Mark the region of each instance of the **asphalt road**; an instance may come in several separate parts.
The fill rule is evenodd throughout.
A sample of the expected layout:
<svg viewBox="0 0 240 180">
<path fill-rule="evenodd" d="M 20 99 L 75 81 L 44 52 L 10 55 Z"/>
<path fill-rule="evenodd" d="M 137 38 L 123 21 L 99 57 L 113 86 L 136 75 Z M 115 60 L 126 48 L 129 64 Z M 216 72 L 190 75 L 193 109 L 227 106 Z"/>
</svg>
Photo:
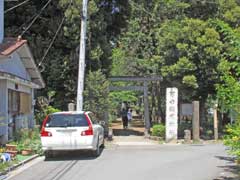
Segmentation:
<svg viewBox="0 0 240 180">
<path fill-rule="evenodd" d="M 49 160 L 45 160 L 44 157 L 40 157 L 24 167 L 17 170 L 11 173 L 11 180 L 98 180 L 96 179 L 103 180 L 212 180 L 221 175 L 223 175 L 223 169 L 231 165 L 227 154 L 223 145 L 158 145 L 156 146 L 140 146 L 134 147 L 130 146 L 118 147 L 113 147 L 104 149 L 100 157 L 94 159 L 85 153 L 81 155 L 75 153 L 67 156 L 62 154 L 55 158 Z"/>
</svg>

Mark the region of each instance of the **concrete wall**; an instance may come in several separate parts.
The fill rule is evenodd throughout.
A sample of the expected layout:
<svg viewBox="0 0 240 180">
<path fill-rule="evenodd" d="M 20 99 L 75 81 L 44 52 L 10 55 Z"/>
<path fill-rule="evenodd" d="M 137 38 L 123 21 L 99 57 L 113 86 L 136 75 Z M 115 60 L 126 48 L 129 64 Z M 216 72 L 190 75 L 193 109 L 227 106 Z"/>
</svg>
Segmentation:
<svg viewBox="0 0 240 180">
<path fill-rule="evenodd" d="M 10 73 L 17 76 L 27 80 L 31 80 L 31 79 L 22 62 L 19 56 L 15 51 L 12 55 L 5 59 L 1 59 L 0 64 L 0 71 L 8 73 Z"/>
<path fill-rule="evenodd" d="M 5 80 L 0 80 L 0 143 L 6 143 L 6 142 L 8 139 L 8 113 L 7 96 L 8 98 L 7 91 L 7 81 Z"/>
</svg>

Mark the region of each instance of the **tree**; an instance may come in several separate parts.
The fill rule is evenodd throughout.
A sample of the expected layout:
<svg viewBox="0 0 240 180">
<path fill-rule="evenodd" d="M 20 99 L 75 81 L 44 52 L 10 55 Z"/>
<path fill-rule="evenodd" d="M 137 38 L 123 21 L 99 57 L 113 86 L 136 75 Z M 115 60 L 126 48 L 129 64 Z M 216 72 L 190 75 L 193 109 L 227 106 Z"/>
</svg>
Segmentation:
<svg viewBox="0 0 240 180">
<path fill-rule="evenodd" d="M 109 84 L 104 74 L 103 74 L 100 70 L 92 72 L 90 71 L 86 79 L 86 85 L 84 93 L 84 109 L 87 110 L 94 112 L 96 115 L 100 120 L 104 120 L 105 118 L 105 113 L 107 110 L 109 106 L 108 95 L 108 88 Z"/>
<path fill-rule="evenodd" d="M 55 100 L 52 105 L 61 109 L 67 109 L 67 104 L 70 102 L 75 102 L 77 87 L 77 75 L 79 48 L 79 42 L 82 2 L 81 0 L 59 0 L 57 1 L 52 1 L 40 15 L 33 25 L 29 28 L 23 36 L 24 39 L 27 39 L 37 64 L 41 61 L 44 54 L 57 30 L 58 27 L 63 17 L 65 17 L 64 23 L 54 43 L 42 64 L 44 66 L 39 68 L 43 70 L 42 74 L 46 84 L 46 88 L 38 92 L 37 95 L 46 96 L 49 91 L 56 91 Z M 113 43 L 115 42 L 122 28 L 125 27 L 128 8 L 128 0 L 118 0 L 114 1 L 110 0 L 96 0 L 94 1 L 90 1 L 88 6 L 89 10 L 86 62 L 86 73 L 100 69 L 102 69 L 103 73 L 108 75 L 111 67 L 111 56 Z M 22 33 L 30 23 L 34 17 L 38 14 L 40 10 L 49 0 L 36 1 L 38 0 L 33 0 L 11 11 L 5 15 L 5 28 L 6 36 L 16 37 Z M 6 9 L 16 5 L 16 2 L 6 2 Z"/>
</svg>

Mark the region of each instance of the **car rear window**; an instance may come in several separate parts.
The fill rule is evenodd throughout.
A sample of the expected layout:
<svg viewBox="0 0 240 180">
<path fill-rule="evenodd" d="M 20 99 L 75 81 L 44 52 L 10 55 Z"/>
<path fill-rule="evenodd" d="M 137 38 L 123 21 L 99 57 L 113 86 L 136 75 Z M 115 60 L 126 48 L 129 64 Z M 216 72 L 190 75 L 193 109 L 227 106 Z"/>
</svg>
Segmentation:
<svg viewBox="0 0 240 180">
<path fill-rule="evenodd" d="M 88 126 L 88 123 L 86 118 L 84 114 L 56 114 L 52 115 L 49 115 L 49 117 L 46 123 L 46 127 L 79 127 Z"/>
</svg>

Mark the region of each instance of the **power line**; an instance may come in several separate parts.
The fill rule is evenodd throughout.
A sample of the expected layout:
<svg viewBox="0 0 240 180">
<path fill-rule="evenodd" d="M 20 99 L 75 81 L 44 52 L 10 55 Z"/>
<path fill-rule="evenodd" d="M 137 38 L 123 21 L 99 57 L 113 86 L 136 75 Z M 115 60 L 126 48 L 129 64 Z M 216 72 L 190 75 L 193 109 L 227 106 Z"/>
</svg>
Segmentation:
<svg viewBox="0 0 240 180">
<path fill-rule="evenodd" d="M 63 17 L 61 23 L 60 23 L 58 28 L 50 44 L 49 45 L 49 46 L 45 52 L 43 57 L 38 65 L 38 67 L 41 66 L 47 55 L 55 40 L 62 26 L 65 19 L 65 17 Z"/>
<path fill-rule="evenodd" d="M 16 5 L 4 11 L 4 15 L 5 14 L 10 11 L 15 9 L 15 8 L 19 7 L 24 4 L 30 1 L 31 0 L 27 0 L 23 1 L 23 2 Z"/>
<path fill-rule="evenodd" d="M 48 5 L 52 0 L 49 0 L 42 8 L 39 12 L 27 27 L 21 34 L 22 37 L 25 33 L 32 25 L 37 19 L 43 11 Z"/>
</svg>

